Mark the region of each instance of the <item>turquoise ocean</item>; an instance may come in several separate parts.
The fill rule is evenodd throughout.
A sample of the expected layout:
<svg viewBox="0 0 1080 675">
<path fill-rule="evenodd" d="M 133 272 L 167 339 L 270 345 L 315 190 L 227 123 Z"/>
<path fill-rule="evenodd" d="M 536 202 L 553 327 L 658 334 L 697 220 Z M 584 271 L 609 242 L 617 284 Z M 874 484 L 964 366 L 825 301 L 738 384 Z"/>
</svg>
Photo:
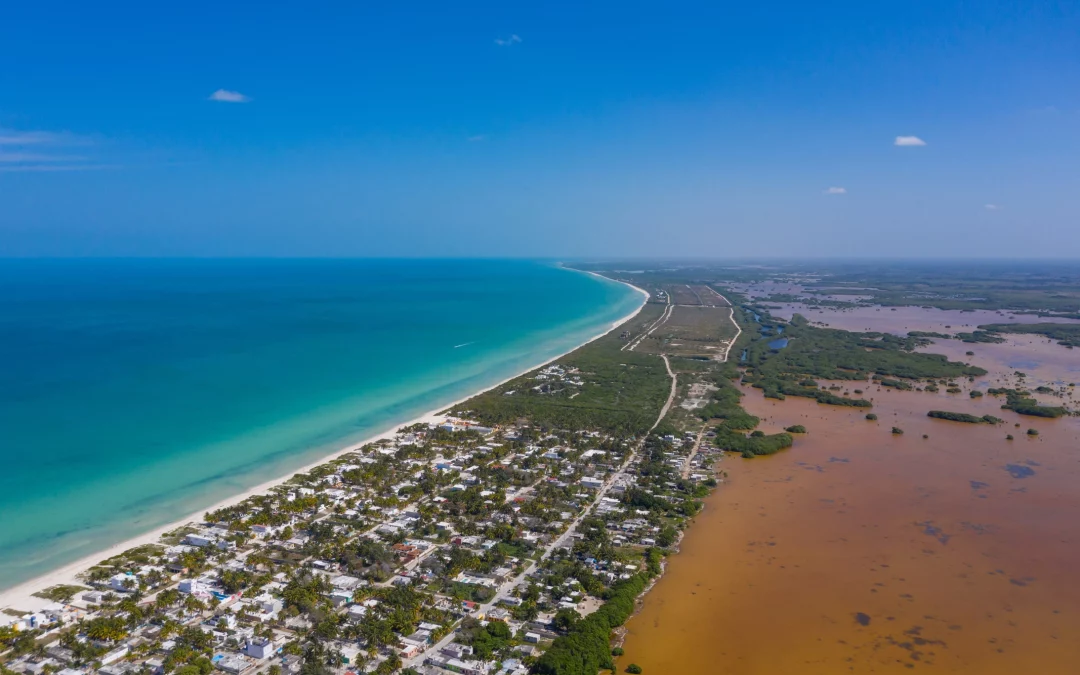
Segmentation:
<svg viewBox="0 0 1080 675">
<path fill-rule="evenodd" d="M 515 374 L 584 342 L 639 306 L 641 296 L 626 286 L 541 262 L 431 260 L 0 260 L 0 589 L 8 587 L 175 520 Z"/>
</svg>

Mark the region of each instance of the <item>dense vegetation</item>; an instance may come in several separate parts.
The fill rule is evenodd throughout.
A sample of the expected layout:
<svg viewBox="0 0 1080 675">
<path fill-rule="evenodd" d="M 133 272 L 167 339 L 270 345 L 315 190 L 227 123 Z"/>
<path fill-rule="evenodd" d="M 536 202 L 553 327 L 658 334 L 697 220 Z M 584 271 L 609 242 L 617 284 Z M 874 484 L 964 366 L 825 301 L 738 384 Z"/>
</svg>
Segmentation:
<svg viewBox="0 0 1080 675">
<path fill-rule="evenodd" d="M 766 397 L 782 400 L 787 396 L 794 396 L 812 398 L 823 404 L 859 407 L 872 407 L 871 401 L 863 399 L 854 399 L 837 395 L 824 389 L 813 387 L 808 387 L 791 379 L 782 379 L 778 378 L 759 381 L 753 381 L 748 379 L 754 387 L 763 389 Z"/>
<path fill-rule="evenodd" d="M 913 388 L 912 384 L 905 381 L 882 377 L 879 375 L 875 375 L 873 379 L 876 383 L 882 386 L 899 389 L 900 390 L 912 390 Z"/>
<path fill-rule="evenodd" d="M 979 326 L 981 330 L 997 333 L 1028 334 L 1038 334 L 1057 341 L 1062 345 L 1070 347 L 1080 346 L 1080 325 L 1076 324 L 1042 323 L 1034 324 L 991 324 Z"/>
<path fill-rule="evenodd" d="M 660 551 L 651 548 L 646 554 L 648 565 L 647 571 L 636 575 L 611 587 L 608 592 L 606 602 L 595 612 L 572 625 L 567 634 L 556 638 L 549 649 L 544 653 L 533 667 L 532 672 L 541 675 L 595 675 L 599 670 L 613 668 L 609 643 L 611 631 L 625 622 L 633 612 L 636 597 L 643 591 L 651 578 L 660 572 Z"/>
<path fill-rule="evenodd" d="M 716 429 L 716 435 L 713 441 L 716 446 L 723 450 L 741 453 L 744 458 L 750 458 L 757 456 L 770 455 L 792 446 L 794 441 L 792 435 L 786 432 L 777 434 L 767 435 L 760 432 L 754 432 L 750 435 L 728 428 L 725 422 Z"/>
<path fill-rule="evenodd" d="M 804 262 L 735 267 L 729 264 L 686 264 L 684 260 L 658 264 L 654 260 L 646 273 L 634 275 L 634 283 L 685 283 L 688 278 L 700 283 L 756 283 L 794 274 L 806 290 L 797 297 L 810 296 L 811 302 L 821 306 L 843 306 L 842 298 L 822 296 L 854 296 L 851 303 L 897 306 L 911 305 L 956 310 L 1020 311 L 1035 314 L 1080 317 L 1080 267 L 1074 262 L 1047 263 L 1001 262 L 872 262 Z M 580 269 L 605 269 L 605 264 L 580 265 Z"/>
<path fill-rule="evenodd" d="M 979 424 L 983 423 L 994 424 L 1000 423 L 1002 420 L 989 414 L 981 417 L 970 414 L 936 410 L 928 411 L 928 417 L 953 421 L 968 423 Z"/>
<path fill-rule="evenodd" d="M 458 406 L 454 413 L 463 414 L 468 410 L 471 418 L 488 425 L 502 425 L 527 417 L 540 427 L 571 429 L 591 428 L 617 433 L 641 433 L 652 425 L 670 390 L 670 380 L 662 360 L 653 355 L 620 349 L 622 344 L 615 333 L 595 341 L 560 359 L 557 364 L 569 370 L 575 369 L 584 384 L 557 384 L 548 386 L 528 375 L 517 378 L 493 390 L 469 400 L 467 406 Z"/>
<path fill-rule="evenodd" d="M 1051 418 L 1058 418 L 1068 413 L 1066 408 L 1058 406 L 1042 406 L 1034 399 L 1030 397 L 1028 391 L 1008 388 L 992 388 L 987 390 L 990 395 L 999 396 L 1004 395 L 1007 401 L 1001 408 L 1011 410 L 1022 415 Z"/>
<path fill-rule="evenodd" d="M 738 371 L 732 364 L 727 365 L 715 373 L 713 381 L 718 390 L 713 392 L 711 402 L 696 412 L 703 421 L 721 419 L 721 423 L 715 427 L 713 445 L 723 450 L 741 453 L 744 458 L 772 454 L 792 446 L 794 440 L 789 433 L 766 435 L 760 432 L 745 433 L 754 429 L 760 422 L 759 418 L 746 412 L 740 405 L 742 394 L 732 383 L 732 379 L 738 376 Z"/>
<path fill-rule="evenodd" d="M 814 327 L 802 316 L 795 315 L 783 334 L 789 338 L 788 346 L 781 350 L 770 349 L 767 335 L 748 344 L 743 364 L 747 367 L 743 380 L 763 390 L 768 398 L 782 399 L 789 395 L 813 398 L 823 404 L 871 408 L 871 401 L 839 395 L 818 387 L 813 377 L 835 380 L 860 381 L 872 376 L 879 385 L 901 389 L 912 389 L 911 380 L 983 375 L 985 370 L 949 360 L 940 355 L 917 353 L 914 348 L 928 343 L 924 337 L 901 337 L 885 333 L 860 333 Z M 773 322 L 765 309 L 755 306 L 747 313 L 759 318 L 762 323 Z"/>
<path fill-rule="evenodd" d="M 730 364 L 726 364 L 722 370 L 718 371 L 713 379 L 713 383 L 718 389 L 712 393 L 710 402 L 696 411 L 698 415 L 704 422 L 715 419 L 723 419 L 727 428 L 734 430 L 753 430 L 760 421 L 757 417 L 746 412 L 741 406 L 740 401 L 742 394 L 732 382 L 740 373 Z"/>
<path fill-rule="evenodd" d="M 795 315 L 785 334 L 790 340 L 788 348 L 772 354 L 760 340 L 752 344 L 748 351 L 746 363 L 757 379 L 777 379 L 794 374 L 807 375 L 835 380 L 864 380 L 871 375 L 888 376 L 910 379 L 943 378 L 984 375 L 986 370 L 951 361 L 940 355 L 913 352 L 915 347 L 926 344 L 925 340 L 874 332 L 860 333 L 811 326 L 802 315 Z"/>
<path fill-rule="evenodd" d="M 967 343 L 1002 343 L 1006 341 L 995 333 L 984 330 L 976 330 L 971 332 L 961 332 L 956 334 L 956 338 Z"/>
</svg>

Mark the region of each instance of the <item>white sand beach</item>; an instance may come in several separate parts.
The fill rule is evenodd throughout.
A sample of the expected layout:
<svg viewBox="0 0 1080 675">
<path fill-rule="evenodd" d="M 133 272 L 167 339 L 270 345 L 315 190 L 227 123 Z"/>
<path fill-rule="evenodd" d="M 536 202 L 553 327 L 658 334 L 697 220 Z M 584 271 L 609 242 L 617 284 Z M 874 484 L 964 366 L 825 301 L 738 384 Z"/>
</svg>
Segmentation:
<svg viewBox="0 0 1080 675">
<path fill-rule="evenodd" d="M 0 592 L 0 610 L 35 611 L 52 602 L 33 595 L 54 586 L 65 584 L 83 585 L 78 576 L 98 563 L 132 548 L 155 543 L 165 534 L 191 523 L 201 522 L 203 515 L 207 512 L 237 504 L 252 496 L 260 494 L 286 482 L 294 475 L 307 472 L 320 465 L 379 440 L 394 438 L 399 429 L 419 423 L 439 423 L 447 418 L 440 413 L 482 393 L 498 387 L 519 376 L 552 363 L 584 345 L 594 341 L 630 320 L 640 312 L 650 295 L 645 290 L 625 282 L 620 281 L 642 295 L 641 304 L 627 315 L 615 321 L 606 329 L 578 345 L 541 363 L 535 364 L 508 378 L 449 403 L 444 404 L 420 416 L 371 437 L 338 450 L 286 475 L 268 481 L 172 522 L 124 541 Z M 583 272 L 610 281 L 607 277 L 590 272 Z"/>
</svg>

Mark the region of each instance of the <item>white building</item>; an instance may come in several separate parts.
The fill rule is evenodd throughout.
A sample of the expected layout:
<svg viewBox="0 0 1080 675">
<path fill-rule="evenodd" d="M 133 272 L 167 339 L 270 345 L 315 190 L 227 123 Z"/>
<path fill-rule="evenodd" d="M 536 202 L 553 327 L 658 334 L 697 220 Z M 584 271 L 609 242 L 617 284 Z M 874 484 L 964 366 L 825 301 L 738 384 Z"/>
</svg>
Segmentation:
<svg viewBox="0 0 1080 675">
<path fill-rule="evenodd" d="M 114 575 L 109 579 L 109 587 L 114 590 L 120 592 L 130 592 L 138 587 L 138 581 L 134 574 L 128 572 Z"/>
<path fill-rule="evenodd" d="M 600 489 L 603 485 L 603 481 L 597 478 L 593 477 L 586 477 L 581 479 L 580 484 L 584 487 L 590 489 Z"/>
<path fill-rule="evenodd" d="M 274 654 L 276 650 L 276 646 L 272 640 L 265 637 L 254 637 L 248 641 L 243 651 L 244 655 L 260 660 L 264 659 Z"/>
</svg>

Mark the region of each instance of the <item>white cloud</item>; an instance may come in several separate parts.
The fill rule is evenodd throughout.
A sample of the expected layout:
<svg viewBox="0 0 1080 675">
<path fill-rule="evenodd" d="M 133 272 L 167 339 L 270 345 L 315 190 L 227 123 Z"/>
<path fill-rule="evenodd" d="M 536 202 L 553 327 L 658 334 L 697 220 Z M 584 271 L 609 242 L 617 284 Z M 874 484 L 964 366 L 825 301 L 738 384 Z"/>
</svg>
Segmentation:
<svg viewBox="0 0 1080 675">
<path fill-rule="evenodd" d="M 921 146 L 925 146 L 927 143 L 917 136 L 897 136 L 893 145 L 908 147 Z"/>
<path fill-rule="evenodd" d="M 66 171 L 76 171 L 101 168 L 105 165 L 90 164 L 92 158 L 67 154 L 61 154 L 60 149 L 72 146 L 89 146 L 94 144 L 91 139 L 64 132 L 36 131 L 26 131 L 7 129 L 0 129 L 0 172 L 6 173 L 23 172 Z"/>
<path fill-rule="evenodd" d="M 842 195 L 847 193 L 846 188 L 842 187 L 830 187 L 824 191 L 825 194 L 830 195 Z"/>
<path fill-rule="evenodd" d="M 35 131 L 21 131 L 0 129 L 0 146 L 7 145 L 30 145 L 58 143 L 62 140 L 63 136 L 51 132 Z"/>
<path fill-rule="evenodd" d="M 0 164 L 5 163 L 57 162 L 76 162 L 83 161 L 87 158 L 79 156 L 53 155 L 39 153 L 9 152 L 0 152 Z"/>
<path fill-rule="evenodd" d="M 496 38 L 495 43 L 500 46 L 510 46 L 514 44 L 521 43 L 522 39 L 516 34 L 512 34 L 507 38 Z"/>
<path fill-rule="evenodd" d="M 251 98 L 239 92 L 222 89 L 218 89 L 209 96 L 208 100 L 220 102 L 235 103 L 246 103 L 251 101 Z"/>
<path fill-rule="evenodd" d="M 986 210 L 995 211 L 999 210 L 1002 208 L 1000 205 L 992 204 L 986 204 L 984 207 Z"/>
<path fill-rule="evenodd" d="M 16 164 L 7 166 L 0 166 L 0 173 L 44 172 L 63 172 L 86 171 L 113 169 L 122 168 L 118 165 L 106 164 Z"/>
</svg>

